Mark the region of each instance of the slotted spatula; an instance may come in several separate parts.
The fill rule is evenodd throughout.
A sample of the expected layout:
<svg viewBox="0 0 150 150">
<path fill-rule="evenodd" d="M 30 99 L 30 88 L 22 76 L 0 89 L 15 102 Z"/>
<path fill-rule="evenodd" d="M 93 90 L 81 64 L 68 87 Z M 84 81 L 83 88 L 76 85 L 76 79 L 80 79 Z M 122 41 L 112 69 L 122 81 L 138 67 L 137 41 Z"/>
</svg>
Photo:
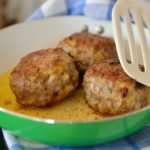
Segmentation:
<svg viewBox="0 0 150 150">
<path fill-rule="evenodd" d="M 118 0 L 113 9 L 112 15 L 112 19 L 114 35 L 118 56 L 121 64 L 125 72 L 132 78 L 141 83 L 145 85 L 150 86 L 150 49 L 148 43 L 150 43 L 150 38 L 148 38 L 146 32 L 149 34 L 150 24 L 150 1 L 148 0 Z M 125 30 L 127 33 L 128 55 L 126 53 L 126 48 L 124 40 L 124 34 L 123 30 Z M 135 40 L 137 37 L 135 36 L 139 36 L 139 42 L 137 44 Z M 136 44 L 140 45 L 140 47 L 138 51 L 137 48 Z M 134 28 L 136 28 L 138 33 L 133 33 L 135 32 Z M 124 26 L 121 25 L 124 24 Z"/>
</svg>

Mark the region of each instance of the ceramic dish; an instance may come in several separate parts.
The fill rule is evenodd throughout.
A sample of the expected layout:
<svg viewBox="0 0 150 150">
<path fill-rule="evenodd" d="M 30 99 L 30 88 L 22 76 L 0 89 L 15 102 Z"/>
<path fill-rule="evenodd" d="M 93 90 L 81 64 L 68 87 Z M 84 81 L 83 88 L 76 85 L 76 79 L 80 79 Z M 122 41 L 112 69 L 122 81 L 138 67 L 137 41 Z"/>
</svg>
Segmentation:
<svg viewBox="0 0 150 150">
<path fill-rule="evenodd" d="M 26 114 L 16 112 L 9 109 L 4 108 L 0 102 L 0 126 L 8 131 L 13 134 L 33 141 L 40 142 L 53 145 L 70 146 L 78 146 L 93 145 L 107 142 L 116 140 L 128 135 L 142 128 L 150 122 L 150 108 L 146 107 L 137 111 L 118 116 L 108 117 L 101 117 L 95 120 L 71 121 L 73 120 L 63 121 L 59 119 L 36 117 L 31 116 Z M 32 22 L 28 22 L 20 24 L 4 29 L 0 31 L 0 73 L 1 75 L 8 70 L 15 66 L 21 57 L 26 54 L 34 50 L 36 50 L 51 47 L 55 47 L 59 40 L 72 33 L 80 31 L 84 25 L 88 25 L 91 32 L 95 32 L 96 28 L 100 26 L 104 26 L 105 30 L 104 35 L 113 36 L 111 22 L 103 21 L 94 21 L 84 17 L 54 17 L 54 18 Z M 4 91 L 0 90 L 0 95 L 7 95 L 9 91 Z M 1 85 L 6 86 L 1 80 Z M 4 101 L 1 97 L 0 101 Z"/>
</svg>

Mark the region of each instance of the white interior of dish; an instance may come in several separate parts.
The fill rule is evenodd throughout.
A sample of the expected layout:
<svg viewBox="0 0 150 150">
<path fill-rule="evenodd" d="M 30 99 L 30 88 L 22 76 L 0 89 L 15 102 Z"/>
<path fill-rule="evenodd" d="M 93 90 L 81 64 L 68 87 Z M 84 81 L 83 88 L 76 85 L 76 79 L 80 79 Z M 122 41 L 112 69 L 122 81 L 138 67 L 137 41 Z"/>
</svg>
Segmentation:
<svg viewBox="0 0 150 150">
<path fill-rule="evenodd" d="M 6 28 L 0 31 L 0 74 L 4 73 L 4 72 L 13 67 L 16 65 L 22 56 L 33 51 L 46 48 L 50 48 L 56 47 L 57 43 L 63 38 L 75 32 L 80 32 L 84 25 L 88 25 L 90 32 L 95 32 L 96 30 L 99 26 L 103 26 L 104 27 L 104 31 L 103 35 L 109 36 L 113 37 L 113 33 L 112 26 L 111 22 L 107 21 L 97 21 L 89 19 L 90 18 L 83 17 L 77 16 L 79 17 L 72 17 L 66 16 L 64 17 L 56 17 L 49 19 L 41 20 L 30 22 L 28 22 L 12 26 L 13 27 Z M 11 112 L 1 108 L 0 107 L 0 111 L 4 111 Z M 124 30 L 125 40 L 126 40 L 127 35 L 125 31 Z M 145 107 L 147 108 L 142 109 L 142 111 L 144 111 L 149 107 Z M 18 114 L 18 116 L 26 116 Z M 112 118 L 118 118 L 119 116 L 115 117 Z M 15 113 L 11 113 L 15 115 L 17 114 Z M 126 114 L 122 116 L 126 116 L 128 114 Z M 34 118 L 32 117 L 26 117 L 29 118 Z M 45 119 L 41 119 L 39 120 L 43 120 Z M 52 122 L 55 120 L 51 120 Z M 48 120 L 45 121 L 48 122 Z M 137 42 L 138 44 L 138 39 Z M 138 111 L 134 112 L 135 113 Z"/>
</svg>

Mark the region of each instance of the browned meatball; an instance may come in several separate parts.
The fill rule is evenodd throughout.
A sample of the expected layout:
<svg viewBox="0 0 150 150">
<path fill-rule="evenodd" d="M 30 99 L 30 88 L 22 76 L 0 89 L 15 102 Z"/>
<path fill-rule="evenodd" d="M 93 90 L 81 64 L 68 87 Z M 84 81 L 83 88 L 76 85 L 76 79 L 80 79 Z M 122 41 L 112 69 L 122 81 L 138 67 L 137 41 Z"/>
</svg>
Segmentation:
<svg viewBox="0 0 150 150">
<path fill-rule="evenodd" d="M 108 58 L 117 58 L 117 55 L 114 41 L 112 38 L 108 37 L 101 36 L 97 34 L 95 34 L 82 32 L 80 33 L 76 33 L 69 36 L 64 39 L 59 43 L 58 47 L 62 47 L 64 50 L 66 52 L 74 59 L 78 70 L 82 72 L 83 72 L 95 61 L 101 61 Z"/>
<path fill-rule="evenodd" d="M 74 91 L 78 84 L 78 72 L 75 67 L 73 59 L 61 49 L 55 48 L 57 49 L 51 49 L 41 50 L 31 53 L 24 57 L 23 57 L 19 63 L 14 69 L 11 74 L 10 83 L 10 85 L 15 95 L 18 102 L 19 103 L 23 105 L 28 105 L 40 107 L 49 105 L 57 102 L 62 100 L 63 99 L 73 91 Z"/>
<path fill-rule="evenodd" d="M 146 99 L 147 91 L 148 91 L 148 87 L 144 86 L 127 76 L 123 70 L 119 62 L 120 61 L 108 60 L 110 61 L 105 61 L 101 63 L 97 62 L 90 66 L 88 70 L 86 72 L 84 76 L 83 86 L 85 92 L 85 96 L 90 106 L 91 106 L 95 109 L 101 113 L 106 114 L 113 115 L 120 114 L 131 111 L 136 110 L 148 104 L 150 100 Z"/>
</svg>

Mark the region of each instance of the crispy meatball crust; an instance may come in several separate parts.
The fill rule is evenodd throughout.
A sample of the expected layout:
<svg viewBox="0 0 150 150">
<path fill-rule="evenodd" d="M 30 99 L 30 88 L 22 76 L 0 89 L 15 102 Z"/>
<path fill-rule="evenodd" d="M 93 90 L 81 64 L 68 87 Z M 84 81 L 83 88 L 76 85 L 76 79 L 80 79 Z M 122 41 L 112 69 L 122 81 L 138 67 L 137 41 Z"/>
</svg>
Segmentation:
<svg viewBox="0 0 150 150">
<path fill-rule="evenodd" d="M 148 104 L 149 99 L 146 99 L 147 91 L 148 91 L 148 87 L 144 86 L 127 76 L 123 70 L 119 62 L 120 61 L 108 60 L 107 61 L 101 62 L 102 63 L 97 62 L 90 66 L 88 70 L 86 72 L 84 76 L 83 86 L 85 92 L 85 96 L 90 106 L 101 113 L 105 114 L 114 115 L 120 114 L 131 111 L 136 110 Z"/>
<path fill-rule="evenodd" d="M 16 96 L 16 99 L 20 104 L 28 106 L 28 105 L 38 107 L 48 106 L 49 105 L 57 102 L 63 100 L 63 99 L 74 91 L 78 84 L 78 72 L 75 67 L 73 59 L 61 49 L 59 48 L 55 48 L 57 49 L 50 49 L 40 50 L 29 54 L 22 58 L 18 65 L 14 68 L 11 74 L 10 81 L 10 86 Z"/>
<path fill-rule="evenodd" d="M 79 32 L 81 33 L 76 33 L 69 36 L 62 40 L 58 45 L 58 47 L 62 47 L 64 50 L 66 52 L 74 59 L 78 70 L 82 72 L 86 72 L 84 71 L 95 61 L 101 61 L 108 58 L 117 58 L 117 56 L 115 44 L 113 39 L 109 37 L 107 37 L 101 36 L 97 34 L 88 33 L 84 32 Z"/>
</svg>

